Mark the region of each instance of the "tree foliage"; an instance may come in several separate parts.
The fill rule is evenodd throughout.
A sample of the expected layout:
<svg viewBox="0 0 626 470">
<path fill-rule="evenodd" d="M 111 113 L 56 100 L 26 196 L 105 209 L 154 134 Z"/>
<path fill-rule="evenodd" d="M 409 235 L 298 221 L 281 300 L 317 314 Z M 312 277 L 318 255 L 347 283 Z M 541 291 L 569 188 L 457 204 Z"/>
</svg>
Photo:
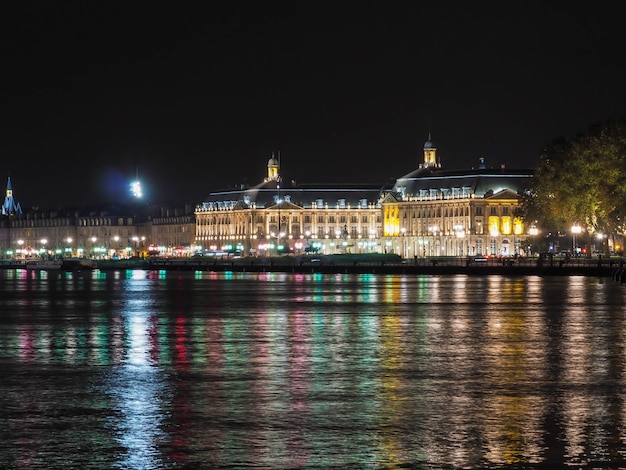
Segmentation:
<svg viewBox="0 0 626 470">
<path fill-rule="evenodd" d="M 590 234 L 601 232 L 619 234 L 623 234 L 625 230 L 626 210 L 626 120 L 622 120 L 592 125 L 587 132 L 578 135 L 572 139 L 557 139 L 544 149 L 531 184 L 531 189 L 522 200 L 522 210 L 526 221 L 536 221 L 547 230 L 558 232 L 568 232 L 573 224 L 581 224 Z"/>
</svg>

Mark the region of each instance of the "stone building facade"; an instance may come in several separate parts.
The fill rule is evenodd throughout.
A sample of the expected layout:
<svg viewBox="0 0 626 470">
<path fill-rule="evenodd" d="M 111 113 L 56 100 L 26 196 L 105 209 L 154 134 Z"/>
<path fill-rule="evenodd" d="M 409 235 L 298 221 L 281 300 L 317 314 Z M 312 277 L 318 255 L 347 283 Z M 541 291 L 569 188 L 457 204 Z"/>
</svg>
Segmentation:
<svg viewBox="0 0 626 470">
<path fill-rule="evenodd" d="M 430 136 L 423 148 L 423 155 L 416 169 L 388 185 L 370 184 L 299 184 L 282 176 L 279 159 L 272 155 L 268 162 L 266 177 L 256 185 L 215 191 L 199 204 L 178 209 L 116 205 L 92 209 L 45 211 L 28 210 L 23 212 L 14 199 L 9 179 L 3 215 L 0 219 L 0 249 L 3 257 L 46 255 L 62 256 L 121 257 L 157 255 L 162 256 L 189 256 L 195 253 L 263 256 L 290 253 L 396 253 L 408 259 L 437 256 L 507 256 L 525 253 L 524 240 L 529 230 L 518 216 L 520 198 L 532 177 L 532 170 L 509 170 L 505 168 L 487 168 L 482 160 L 477 169 L 449 170 L 443 169 Z"/>
<path fill-rule="evenodd" d="M 528 189 L 533 174 L 532 170 L 509 170 L 503 167 L 494 169 L 486 167 L 482 158 L 478 168 L 466 170 L 444 170 L 436 157 L 436 148 L 429 138 L 424 147 L 424 159 L 417 169 L 397 180 L 392 190 L 386 194 L 382 203 L 383 211 L 385 245 L 406 258 L 432 256 L 508 256 L 525 254 L 526 248 L 523 243 L 528 232 L 518 212 L 521 195 Z"/>
<path fill-rule="evenodd" d="M 533 175 L 531 170 L 488 169 L 481 160 L 479 168 L 467 170 L 443 170 L 437 158 L 436 148 L 429 137 L 423 148 L 423 160 L 414 171 L 396 180 L 394 186 L 308 185 L 285 184 L 281 176 L 279 160 L 273 156 L 268 160 L 266 178 L 256 186 L 213 192 L 196 210 L 196 245 L 210 252 L 235 252 L 244 255 L 253 254 L 300 253 L 312 250 L 327 254 L 376 252 L 397 253 L 406 258 L 437 256 L 467 256 L 482 255 L 505 256 L 524 253 L 523 240 L 527 230 L 518 214 L 519 200 Z"/>
<path fill-rule="evenodd" d="M 196 209 L 196 244 L 208 252 L 232 252 L 244 255 L 272 255 L 286 253 L 318 252 L 327 254 L 381 251 L 382 219 L 381 203 L 384 189 L 378 185 L 299 185 L 292 181 L 282 179 L 278 160 L 273 154 L 267 165 L 267 175 L 263 181 L 253 187 L 242 187 L 213 192 Z"/>
</svg>

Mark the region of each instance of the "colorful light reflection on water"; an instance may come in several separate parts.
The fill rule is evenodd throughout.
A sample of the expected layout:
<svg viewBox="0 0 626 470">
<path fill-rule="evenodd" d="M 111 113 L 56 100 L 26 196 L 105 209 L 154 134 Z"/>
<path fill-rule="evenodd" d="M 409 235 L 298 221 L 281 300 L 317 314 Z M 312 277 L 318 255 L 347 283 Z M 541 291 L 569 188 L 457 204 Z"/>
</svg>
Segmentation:
<svg viewBox="0 0 626 470">
<path fill-rule="evenodd" d="M 22 468 L 170 468 L 182 466 L 248 468 L 392 468 L 396 467 L 497 468 L 543 465 L 609 468 L 623 466 L 626 447 L 626 357 L 625 318 L 626 290 L 623 285 L 593 278 L 426 276 L 147 272 L 40 273 L 19 270 L 0 272 L 0 373 L 0 398 L 4 412 L 0 420 L 0 466 Z"/>
</svg>

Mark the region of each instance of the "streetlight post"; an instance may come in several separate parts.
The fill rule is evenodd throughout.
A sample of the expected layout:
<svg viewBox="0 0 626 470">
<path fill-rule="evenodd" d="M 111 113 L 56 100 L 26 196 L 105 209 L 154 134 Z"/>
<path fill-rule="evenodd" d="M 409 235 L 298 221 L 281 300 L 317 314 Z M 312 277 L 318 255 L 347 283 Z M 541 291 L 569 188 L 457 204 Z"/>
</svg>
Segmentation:
<svg viewBox="0 0 626 470">
<path fill-rule="evenodd" d="M 536 236 L 537 236 L 539 232 L 538 228 L 534 225 L 532 225 L 529 230 L 529 234 L 532 238 L 531 239 L 531 247 L 534 240 Z M 531 248 L 529 247 L 527 255 L 531 255 Z"/>
<path fill-rule="evenodd" d="M 464 252 L 463 246 L 464 242 L 465 235 L 464 226 L 460 224 L 456 224 L 458 225 L 454 225 L 454 228 L 457 241 L 457 256 L 463 256 Z"/>
<path fill-rule="evenodd" d="M 137 236 L 133 236 L 132 239 L 135 243 L 135 255 L 138 256 L 139 256 L 140 252 L 140 247 L 139 242 L 141 239 L 141 244 L 143 247 L 143 243 L 145 240 L 145 236 L 142 236 L 141 238 Z"/>
<path fill-rule="evenodd" d="M 576 235 L 581 233 L 582 232 L 582 228 L 577 224 L 576 224 L 571 227 L 571 229 L 573 238 L 572 243 L 572 251 L 573 255 L 577 255 Z"/>
<path fill-rule="evenodd" d="M 604 246 L 604 240 L 606 237 L 607 236 L 600 232 L 595 235 L 599 242 L 599 248 L 595 249 L 599 252 L 600 256 L 605 253 Z"/>
<path fill-rule="evenodd" d="M 435 241 L 436 234 L 438 231 L 438 226 L 434 225 L 435 226 L 430 226 L 429 225 L 428 230 L 433 238 L 432 241 L 433 242 L 429 244 L 430 256 L 434 255 L 433 254 L 433 246 L 435 246 L 434 240 Z M 436 252 L 435 255 L 437 255 Z"/>
<path fill-rule="evenodd" d="M 113 258 L 115 259 L 119 258 L 119 254 L 118 253 L 120 237 L 117 235 L 116 234 L 113 238 L 114 243 L 113 252 Z"/>
<path fill-rule="evenodd" d="M 18 258 L 25 258 L 25 256 L 22 247 L 24 243 L 24 240 L 21 239 L 17 240 L 18 248 L 18 249 L 16 252 Z"/>
</svg>

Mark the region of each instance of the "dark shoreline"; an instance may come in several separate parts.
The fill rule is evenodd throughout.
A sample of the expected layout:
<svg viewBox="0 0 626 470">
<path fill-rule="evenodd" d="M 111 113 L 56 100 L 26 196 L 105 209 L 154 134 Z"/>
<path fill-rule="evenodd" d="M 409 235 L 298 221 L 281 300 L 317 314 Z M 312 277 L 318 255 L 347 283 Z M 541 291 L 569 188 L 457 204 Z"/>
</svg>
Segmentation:
<svg viewBox="0 0 626 470">
<path fill-rule="evenodd" d="M 272 258 L 204 259 L 157 259 L 135 260 L 98 260 L 95 268 L 102 271 L 125 270 L 205 271 L 222 272 L 254 272 L 344 274 L 373 274 L 444 275 L 462 274 L 475 276 L 492 275 L 526 276 L 530 275 L 549 276 L 591 276 L 614 279 L 622 283 L 626 282 L 626 270 L 623 259 L 599 260 L 585 259 L 573 260 L 507 259 L 472 260 L 459 258 L 437 258 L 401 261 L 363 261 L 357 260 L 348 262 L 344 259 L 333 260 L 332 258 L 319 259 L 311 258 L 278 257 Z M 0 265 L 4 269 L 25 269 L 24 263 L 4 261 Z"/>
<path fill-rule="evenodd" d="M 310 260 L 298 261 L 264 258 L 230 260 L 150 260 L 135 262 L 129 265 L 122 262 L 98 263 L 99 270 L 128 269 L 136 269 L 180 271 L 248 272 L 307 273 L 334 274 L 369 274 L 450 275 L 454 274 L 477 275 L 507 275 L 522 276 L 533 275 L 550 276 L 579 275 L 609 278 L 619 278 L 624 271 L 623 262 L 618 261 L 602 263 L 585 260 L 585 262 L 570 263 L 550 262 L 501 260 L 490 260 L 486 262 L 470 262 L 460 259 L 435 259 L 395 263 L 391 262 L 314 262 Z"/>
</svg>

